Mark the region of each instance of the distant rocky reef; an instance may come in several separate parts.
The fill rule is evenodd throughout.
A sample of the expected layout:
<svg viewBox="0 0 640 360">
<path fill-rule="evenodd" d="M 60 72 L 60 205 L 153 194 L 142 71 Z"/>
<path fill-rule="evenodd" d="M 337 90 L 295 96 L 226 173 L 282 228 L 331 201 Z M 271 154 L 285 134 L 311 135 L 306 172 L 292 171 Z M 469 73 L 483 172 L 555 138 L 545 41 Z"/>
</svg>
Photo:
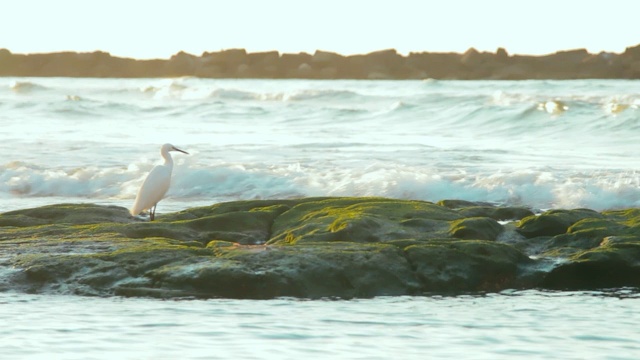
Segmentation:
<svg viewBox="0 0 640 360">
<path fill-rule="evenodd" d="M 403 56 L 393 49 L 378 51 L 362 55 L 344 56 L 336 53 L 318 50 L 314 54 L 267 52 L 249 53 L 243 49 L 233 49 L 216 52 L 206 52 L 199 56 L 181 52 L 167 59 L 140 60 L 116 57 L 104 52 L 83 53 L 69 52 L 38 54 L 14 54 L 6 49 L 0 49 L 0 76 L 131 78 L 147 78 L 192 76 L 206 78 L 330 79 L 457 79 L 464 80 L 483 79 L 506 80 L 544 79 L 640 79 L 640 45 L 626 49 L 622 54 L 602 52 L 594 55 L 583 49 L 557 52 L 553 54 L 542 56 L 509 55 L 502 47 L 496 53 L 480 52 L 473 48 L 463 53 L 440 53 L 418 52 Z"/>
</svg>

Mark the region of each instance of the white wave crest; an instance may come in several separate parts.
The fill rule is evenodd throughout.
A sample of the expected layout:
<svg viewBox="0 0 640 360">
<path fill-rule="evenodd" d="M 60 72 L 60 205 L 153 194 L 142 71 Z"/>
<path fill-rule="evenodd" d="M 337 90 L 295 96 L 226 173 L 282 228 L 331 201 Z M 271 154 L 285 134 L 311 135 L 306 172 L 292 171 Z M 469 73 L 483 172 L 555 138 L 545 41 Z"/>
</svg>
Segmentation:
<svg viewBox="0 0 640 360">
<path fill-rule="evenodd" d="M 587 207 L 597 210 L 640 206 L 640 174 L 630 171 L 588 173 L 582 172 L 569 172 L 561 174 L 543 169 L 525 169 L 511 172 L 473 173 L 463 170 L 426 169 L 400 165 L 376 164 L 363 168 L 330 169 L 326 167 L 319 168 L 296 164 L 273 166 L 222 163 L 205 167 L 184 162 L 176 164 L 171 187 L 167 197 L 186 204 L 251 199 L 278 199 L 311 196 L 376 196 L 433 201 L 445 199 L 457 199 L 526 206 L 538 209 Z M 103 168 L 91 167 L 72 169 L 55 169 L 18 162 L 3 165 L 0 177 L 0 193 L 12 197 L 62 197 L 80 199 L 96 199 L 133 200 L 138 188 L 153 164 L 147 161 L 124 167 Z"/>
<path fill-rule="evenodd" d="M 211 98 L 231 100 L 261 100 L 261 95 L 252 92 L 233 89 L 228 89 L 221 88 L 213 90 L 210 94 Z"/>
<path fill-rule="evenodd" d="M 317 100 L 340 101 L 357 98 L 363 96 L 354 91 L 347 90 L 331 89 L 320 90 L 310 89 L 306 89 L 302 90 L 299 90 L 292 93 L 284 96 L 284 100 L 289 101 L 300 101 Z"/>
<path fill-rule="evenodd" d="M 12 81 L 9 86 L 9 87 L 13 92 L 23 94 L 30 93 L 35 91 L 48 89 L 46 87 L 37 83 L 32 82 L 28 81 Z"/>
</svg>

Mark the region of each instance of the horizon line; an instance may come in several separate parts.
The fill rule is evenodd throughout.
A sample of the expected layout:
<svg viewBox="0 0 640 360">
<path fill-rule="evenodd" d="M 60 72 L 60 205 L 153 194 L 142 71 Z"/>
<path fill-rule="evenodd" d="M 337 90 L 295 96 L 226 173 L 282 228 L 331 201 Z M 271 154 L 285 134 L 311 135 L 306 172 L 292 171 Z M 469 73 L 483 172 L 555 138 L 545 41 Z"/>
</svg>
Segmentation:
<svg viewBox="0 0 640 360">
<path fill-rule="evenodd" d="M 423 54 L 427 53 L 436 54 L 458 54 L 462 55 L 471 52 L 494 54 L 503 51 L 509 56 L 543 57 L 560 53 L 583 51 L 589 54 L 614 54 L 621 55 L 633 48 L 640 47 L 640 43 L 625 47 L 625 51 L 619 52 L 602 50 L 598 52 L 591 52 L 585 47 L 570 48 L 558 50 L 550 52 L 535 54 L 511 53 L 504 47 L 498 47 L 493 51 L 479 50 L 472 46 L 463 52 L 451 50 L 452 51 L 431 51 L 427 50 L 403 52 L 399 51 L 395 48 L 383 48 L 367 52 L 349 53 L 341 53 L 336 51 L 321 49 L 316 49 L 311 52 L 303 51 L 294 52 L 275 50 L 277 49 L 252 51 L 242 47 L 223 48 L 218 50 L 205 50 L 199 56 L 192 52 L 184 50 L 180 50 L 165 57 L 158 56 L 152 57 L 137 57 L 111 53 L 113 52 L 98 49 L 92 50 L 61 50 L 45 51 L 23 52 L 14 52 L 7 48 L 0 48 L 0 50 L 6 50 L 12 55 L 43 55 L 63 53 L 104 53 L 114 57 L 138 60 L 168 60 L 177 55 L 183 53 L 197 57 L 201 57 L 207 54 L 238 50 L 239 51 L 244 51 L 248 54 L 265 53 L 271 53 L 276 52 L 281 56 L 285 54 L 307 54 L 312 55 L 319 52 L 330 53 L 346 57 L 355 56 L 362 56 L 370 54 L 390 51 L 394 51 L 401 56 L 409 56 L 412 54 Z"/>
</svg>

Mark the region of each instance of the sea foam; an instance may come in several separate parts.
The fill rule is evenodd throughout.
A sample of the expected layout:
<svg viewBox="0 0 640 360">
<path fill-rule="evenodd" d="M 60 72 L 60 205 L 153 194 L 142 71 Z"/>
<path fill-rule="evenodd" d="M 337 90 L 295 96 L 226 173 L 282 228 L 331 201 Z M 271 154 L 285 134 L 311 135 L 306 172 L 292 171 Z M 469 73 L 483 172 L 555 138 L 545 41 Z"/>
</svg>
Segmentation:
<svg viewBox="0 0 640 360">
<path fill-rule="evenodd" d="M 601 171 L 590 172 L 576 171 L 555 172 L 548 169 L 524 169 L 516 171 L 476 172 L 463 169 L 439 169 L 377 163 L 361 168 L 328 168 L 329 163 L 319 167 L 309 164 L 266 166 L 262 164 L 232 164 L 224 163 L 205 167 L 194 158 L 188 163 L 176 164 L 169 197 L 176 201 L 213 203 L 232 200 L 293 198 L 309 196 L 375 196 L 432 201 L 455 199 L 490 202 L 494 204 L 528 206 L 539 209 L 587 207 L 598 210 L 640 206 L 640 174 L 634 171 L 605 172 Z M 0 194 L 14 197 L 66 197 L 70 199 L 131 200 L 153 163 L 140 163 L 126 167 L 98 168 L 93 166 L 74 169 L 54 169 L 27 164 L 1 166 Z"/>
</svg>

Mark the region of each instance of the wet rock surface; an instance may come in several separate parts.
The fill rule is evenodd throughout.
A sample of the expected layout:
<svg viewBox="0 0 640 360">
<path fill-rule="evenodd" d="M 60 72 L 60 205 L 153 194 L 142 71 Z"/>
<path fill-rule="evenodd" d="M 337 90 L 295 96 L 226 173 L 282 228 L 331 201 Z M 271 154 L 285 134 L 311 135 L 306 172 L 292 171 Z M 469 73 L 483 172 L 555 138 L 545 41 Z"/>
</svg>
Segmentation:
<svg viewBox="0 0 640 360">
<path fill-rule="evenodd" d="M 345 298 L 397 295 L 441 294 L 498 291 L 511 288 L 590 289 L 640 285 L 640 209 L 596 212 L 588 209 L 554 210 L 534 215 L 531 209 L 504 207 L 446 199 L 437 203 L 379 198 L 305 198 L 292 200 L 261 200 L 224 203 L 160 215 L 154 223 L 131 217 L 125 208 L 87 204 L 61 204 L 0 214 L 0 291 L 11 291 L 108 296 L 148 296 L 166 298 L 197 297 L 223 297 L 260 299 L 287 296 L 306 298 L 340 297 Z"/>
</svg>

